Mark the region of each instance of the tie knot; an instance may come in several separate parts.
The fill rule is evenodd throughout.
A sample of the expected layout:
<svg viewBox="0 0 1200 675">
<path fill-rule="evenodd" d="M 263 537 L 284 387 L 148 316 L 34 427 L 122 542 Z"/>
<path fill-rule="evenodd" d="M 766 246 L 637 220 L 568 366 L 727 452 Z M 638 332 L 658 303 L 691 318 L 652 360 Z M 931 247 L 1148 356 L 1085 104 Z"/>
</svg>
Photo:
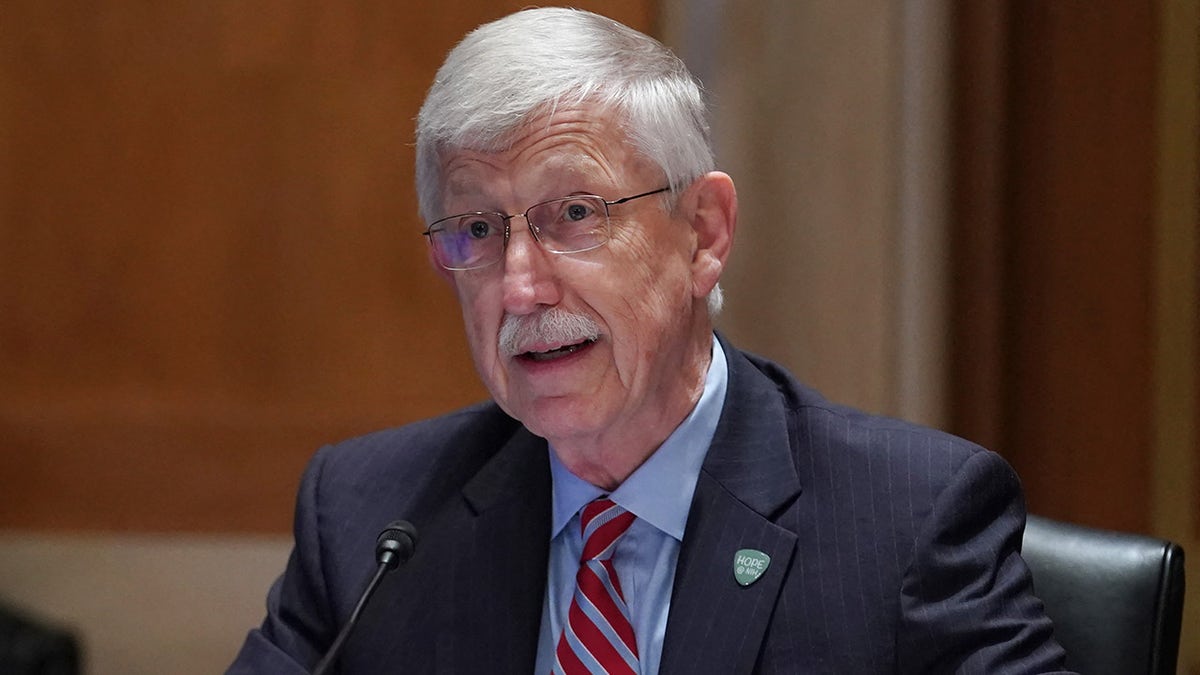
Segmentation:
<svg viewBox="0 0 1200 675">
<path fill-rule="evenodd" d="M 610 558 L 617 541 L 628 529 L 635 518 L 634 514 L 630 513 L 607 498 L 599 498 L 585 505 L 581 513 L 581 523 L 583 546 L 581 561 Z"/>
</svg>

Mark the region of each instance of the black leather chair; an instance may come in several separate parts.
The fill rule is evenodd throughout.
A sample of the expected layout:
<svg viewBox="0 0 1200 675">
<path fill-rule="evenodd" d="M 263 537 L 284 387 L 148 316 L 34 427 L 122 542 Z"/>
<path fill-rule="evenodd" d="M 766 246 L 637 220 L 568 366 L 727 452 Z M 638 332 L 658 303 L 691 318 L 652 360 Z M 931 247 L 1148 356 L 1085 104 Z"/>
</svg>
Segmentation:
<svg viewBox="0 0 1200 675">
<path fill-rule="evenodd" d="M 1106 531 L 1030 516 L 1024 536 L 1023 555 L 1032 571 L 1035 593 L 1044 601 L 1047 613 L 1055 625 L 1055 636 L 1067 652 L 1067 665 L 1073 670 L 1089 675 L 1175 674 L 1178 653 L 1184 590 L 1184 556 L 1182 548 L 1173 542 L 1142 536 Z"/>
<path fill-rule="evenodd" d="M 80 650 L 76 637 L 68 631 L 44 624 L 4 604 L 0 604 L 0 675 L 76 675 L 81 672 Z"/>
</svg>

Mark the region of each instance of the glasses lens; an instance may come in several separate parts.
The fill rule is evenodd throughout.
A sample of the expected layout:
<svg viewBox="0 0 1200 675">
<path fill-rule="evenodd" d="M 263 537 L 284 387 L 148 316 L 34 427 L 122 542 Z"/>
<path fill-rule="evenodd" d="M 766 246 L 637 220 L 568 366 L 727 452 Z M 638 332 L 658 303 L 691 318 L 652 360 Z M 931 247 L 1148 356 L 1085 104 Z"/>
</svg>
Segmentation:
<svg viewBox="0 0 1200 675">
<path fill-rule="evenodd" d="M 450 217 L 436 222 L 430 227 L 430 237 L 440 264 L 447 269 L 472 269 L 489 265 L 499 260 L 503 255 L 504 217 L 496 213 L 474 213 Z"/>
<path fill-rule="evenodd" d="M 526 215 L 531 226 L 536 230 L 538 238 L 546 249 L 559 253 L 568 253 L 585 251 L 603 245 L 608 240 L 608 221 L 606 205 L 601 198 L 593 196 L 574 196 L 550 201 L 535 205 L 528 210 Z"/>
</svg>

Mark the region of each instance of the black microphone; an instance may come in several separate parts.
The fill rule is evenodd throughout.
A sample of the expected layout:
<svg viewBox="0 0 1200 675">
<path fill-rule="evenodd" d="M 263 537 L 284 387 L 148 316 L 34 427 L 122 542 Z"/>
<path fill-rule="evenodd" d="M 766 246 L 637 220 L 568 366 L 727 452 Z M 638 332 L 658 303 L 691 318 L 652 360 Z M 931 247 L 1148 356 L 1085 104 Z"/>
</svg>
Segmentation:
<svg viewBox="0 0 1200 675">
<path fill-rule="evenodd" d="M 352 630 L 356 625 L 363 610 L 385 574 L 409 560 L 415 551 L 417 540 L 417 530 L 410 522 L 398 520 L 387 525 L 377 538 L 376 557 L 378 568 L 374 576 L 363 592 L 349 619 L 336 638 L 329 650 L 312 672 L 312 675 L 325 675 L 332 668 Z"/>
</svg>

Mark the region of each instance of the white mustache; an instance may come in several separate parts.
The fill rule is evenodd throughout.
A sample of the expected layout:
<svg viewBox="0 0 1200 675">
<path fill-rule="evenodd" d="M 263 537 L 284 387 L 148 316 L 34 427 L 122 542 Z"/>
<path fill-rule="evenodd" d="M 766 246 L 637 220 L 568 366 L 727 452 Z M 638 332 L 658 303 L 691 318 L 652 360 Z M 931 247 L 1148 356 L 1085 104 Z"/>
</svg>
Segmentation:
<svg viewBox="0 0 1200 675">
<path fill-rule="evenodd" d="M 510 357 L 530 351 L 530 346 L 541 343 L 564 345 L 597 340 L 600 335 L 600 328 L 592 319 L 587 316 L 552 307 L 539 313 L 521 316 L 505 315 L 499 334 L 499 348 L 502 355 Z"/>
</svg>

